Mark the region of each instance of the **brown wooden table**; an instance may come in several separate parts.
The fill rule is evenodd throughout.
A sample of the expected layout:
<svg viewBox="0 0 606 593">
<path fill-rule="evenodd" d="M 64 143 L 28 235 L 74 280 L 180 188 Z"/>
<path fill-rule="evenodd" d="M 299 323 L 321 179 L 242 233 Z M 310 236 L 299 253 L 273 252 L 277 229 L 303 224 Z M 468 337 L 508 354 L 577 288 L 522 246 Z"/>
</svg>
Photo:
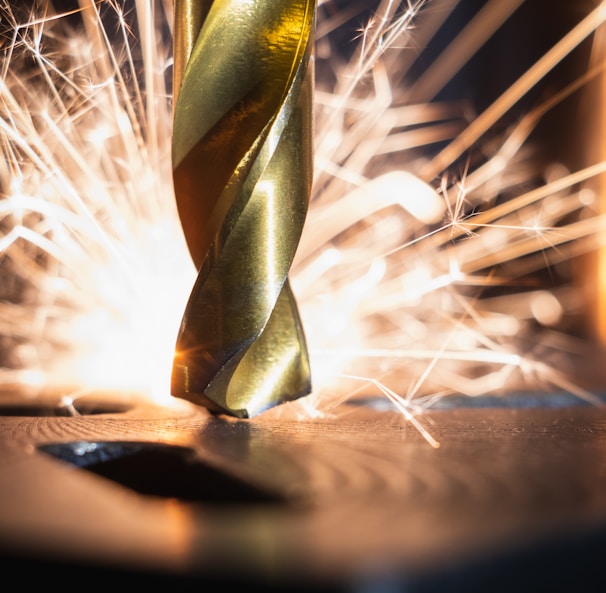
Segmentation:
<svg viewBox="0 0 606 593">
<path fill-rule="evenodd" d="M 333 418 L 298 420 L 285 409 L 245 421 L 214 416 L 184 401 L 165 407 L 128 394 L 92 394 L 67 407 L 58 405 L 58 396 L 49 394 L 30 399 L 7 391 L 0 398 L 0 558 L 3 575 L 15 575 L 23 585 L 40 577 L 80 585 L 85 581 L 111 587 L 115 583 L 178 587 L 259 588 L 284 590 L 369 591 L 585 591 L 595 583 L 606 586 L 601 564 L 606 560 L 606 408 L 575 404 L 564 396 L 544 406 L 525 394 L 505 405 L 492 401 L 461 403 L 428 412 L 420 418 L 442 446 L 433 449 L 401 415 L 387 407 L 362 401 L 339 407 Z"/>
</svg>

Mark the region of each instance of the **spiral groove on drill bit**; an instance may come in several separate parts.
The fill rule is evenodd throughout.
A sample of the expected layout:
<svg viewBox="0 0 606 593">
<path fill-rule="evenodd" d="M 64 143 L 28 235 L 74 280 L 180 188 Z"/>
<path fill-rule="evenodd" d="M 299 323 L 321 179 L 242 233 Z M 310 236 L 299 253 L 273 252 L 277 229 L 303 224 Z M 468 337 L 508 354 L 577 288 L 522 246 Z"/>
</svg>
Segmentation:
<svg viewBox="0 0 606 593">
<path fill-rule="evenodd" d="M 315 0 L 177 0 L 175 7 L 174 121 L 172 153 L 175 196 L 185 237 L 198 272 L 178 334 L 172 375 L 171 394 L 238 417 L 251 417 L 272 406 L 306 395 L 311 391 L 310 369 L 304 332 L 287 276 L 300 238 L 307 211 L 312 177 L 312 53 Z"/>
</svg>

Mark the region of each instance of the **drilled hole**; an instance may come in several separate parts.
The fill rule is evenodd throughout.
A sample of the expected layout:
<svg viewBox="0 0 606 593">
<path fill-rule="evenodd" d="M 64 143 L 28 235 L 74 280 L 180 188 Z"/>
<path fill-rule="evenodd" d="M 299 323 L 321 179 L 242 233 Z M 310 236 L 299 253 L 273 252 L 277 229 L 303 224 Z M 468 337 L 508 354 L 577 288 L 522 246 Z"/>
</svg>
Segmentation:
<svg viewBox="0 0 606 593">
<path fill-rule="evenodd" d="M 204 462 L 190 448 L 151 443 L 135 442 L 100 442 L 80 441 L 63 444 L 50 444 L 39 447 L 41 451 L 63 461 L 113 481 L 133 490 L 139 494 L 192 502 L 235 503 L 250 503 L 285 502 L 283 497 L 220 470 Z"/>
<path fill-rule="evenodd" d="M 128 410 L 130 406 L 113 403 L 95 402 L 71 402 L 49 403 L 32 403 L 8 404 L 0 405 L 0 416 L 46 417 L 72 417 L 92 415 L 122 413 Z"/>
</svg>

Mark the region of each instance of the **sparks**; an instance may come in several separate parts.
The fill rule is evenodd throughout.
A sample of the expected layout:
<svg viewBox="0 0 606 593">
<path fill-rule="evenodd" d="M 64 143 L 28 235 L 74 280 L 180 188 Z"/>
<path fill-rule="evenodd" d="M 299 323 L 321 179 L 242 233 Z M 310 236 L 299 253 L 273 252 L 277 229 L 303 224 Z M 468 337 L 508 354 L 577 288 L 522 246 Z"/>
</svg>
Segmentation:
<svg viewBox="0 0 606 593">
<path fill-rule="evenodd" d="M 542 332 L 555 332 L 575 294 L 572 277 L 552 287 L 523 285 L 533 273 L 547 271 L 602 246 L 604 222 L 594 193 L 583 184 L 606 171 L 603 161 L 572 172 L 553 162 L 546 168 L 531 150 L 530 135 L 547 112 L 601 73 L 601 67 L 587 70 L 502 131 L 495 125 L 543 78 L 604 23 L 606 12 L 601 5 L 578 23 L 480 114 L 464 101 L 435 101 L 440 91 L 522 3 L 487 3 L 466 28 L 416 81 L 410 76 L 421 45 L 429 43 L 454 8 L 453 1 L 376 2 L 373 13 L 327 0 L 318 3 L 315 175 L 310 213 L 292 273 L 311 352 L 314 394 L 290 405 L 309 415 L 331 412 L 361 390 L 389 399 L 434 447 L 438 444 L 415 417 L 440 398 L 506 391 L 508 385 L 556 386 L 591 400 L 591 395 L 519 345 L 528 340 L 543 345 Z M 138 389 L 166 403 L 175 336 L 195 275 L 180 229 L 172 192 L 170 164 L 172 2 L 167 1 L 81 0 L 75 9 L 62 11 L 46 3 L 27 12 L 0 0 L 2 68 L 0 83 L 0 280 L 0 386 L 58 387 L 75 394 L 83 388 Z M 344 34 L 354 52 L 346 58 L 334 48 Z"/>
</svg>

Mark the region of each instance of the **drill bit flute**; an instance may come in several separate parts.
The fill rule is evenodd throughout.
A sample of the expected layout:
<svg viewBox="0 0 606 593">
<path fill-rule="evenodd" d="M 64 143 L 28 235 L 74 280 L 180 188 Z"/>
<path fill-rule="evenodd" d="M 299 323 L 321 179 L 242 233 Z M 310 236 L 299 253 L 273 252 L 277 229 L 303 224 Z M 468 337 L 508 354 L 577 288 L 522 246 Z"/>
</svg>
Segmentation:
<svg viewBox="0 0 606 593">
<path fill-rule="evenodd" d="M 178 332 L 171 387 L 172 395 L 207 406 L 211 410 L 245 418 L 276 405 L 308 394 L 311 390 L 310 371 L 304 332 L 287 276 L 298 245 L 308 207 L 312 168 L 312 53 L 315 0 L 175 0 L 173 174 L 175 196 L 185 237 L 198 274 Z"/>
</svg>

